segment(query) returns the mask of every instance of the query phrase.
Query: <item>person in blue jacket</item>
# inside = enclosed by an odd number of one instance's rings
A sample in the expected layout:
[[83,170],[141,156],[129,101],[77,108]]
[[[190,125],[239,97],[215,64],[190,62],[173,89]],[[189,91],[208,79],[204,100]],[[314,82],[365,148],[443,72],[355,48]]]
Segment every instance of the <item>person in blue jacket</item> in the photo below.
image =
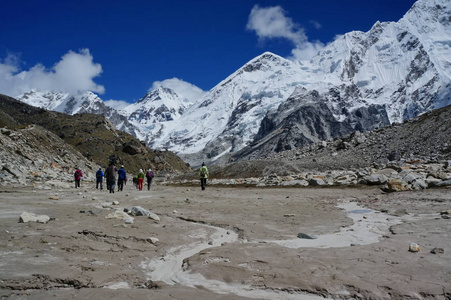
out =
[[123,165],[121,165],[121,167],[118,171],[118,191],[123,191],[124,181],[125,183],[127,179],[126,175],[126,172]]
[[103,181],[104,173],[100,167],[99,169],[96,173],[96,189],[98,189],[100,184],[100,190],[103,190]]

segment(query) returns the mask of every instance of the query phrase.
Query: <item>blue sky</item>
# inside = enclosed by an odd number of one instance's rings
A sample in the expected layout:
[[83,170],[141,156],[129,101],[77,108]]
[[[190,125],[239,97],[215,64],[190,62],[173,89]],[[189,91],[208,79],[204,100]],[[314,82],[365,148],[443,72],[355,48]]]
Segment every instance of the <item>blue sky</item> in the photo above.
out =
[[286,1],[261,0],[198,1],[152,0],[102,0],[58,1],[42,0],[0,0],[0,92],[13,96],[29,88],[75,90],[92,90],[105,100],[113,99],[134,102],[143,96],[155,82],[175,78],[191,83],[204,90],[209,90],[248,61],[267,50],[287,58],[304,58],[331,41],[337,36],[353,30],[368,31],[376,21],[397,21],[413,6],[414,0],[332,0],[312,1],[296,0]]

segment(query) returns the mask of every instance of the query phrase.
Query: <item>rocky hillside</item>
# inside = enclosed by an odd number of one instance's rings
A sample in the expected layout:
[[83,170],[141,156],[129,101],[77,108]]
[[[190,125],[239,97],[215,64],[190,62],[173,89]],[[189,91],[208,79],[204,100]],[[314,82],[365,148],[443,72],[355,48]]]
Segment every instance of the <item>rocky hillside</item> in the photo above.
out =
[[[153,151],[144,144],[129,134],[119,131],[102,115],[84,114],[68,115],[30,106],[7,96],[0,95],[0,107],[2,112],[0,122],[0,126],[11,128],[21,128],[31,124],[38,125],[50,131],[83,155],[87,159],[97,166],[107,167],[109,160],[115,160],[119,165],[123,164],[129,172],[135,173],[141,168],[153,168],[157,173],[176,172],[181,172],[189,170],[189,166],[173,153],[168,151]],[[42,139],[43,144],[52,145],[52,140]]]
[[[45,186],[67,186],[73,179],[74,168],[78,166],[82,169],[86,180],[93,180],[97,165],[88,160],[72,147],[55,134],[37,125],[28,125],[26,126],[15,126],[15,129],[4,128],[0,128],[0,143],[1,147],[0,158],[0,185],[10,186],[16,184],[41,183]],[[4,122],[3,115],[0,121]],[[11,123],[8,127],[12,128]]]

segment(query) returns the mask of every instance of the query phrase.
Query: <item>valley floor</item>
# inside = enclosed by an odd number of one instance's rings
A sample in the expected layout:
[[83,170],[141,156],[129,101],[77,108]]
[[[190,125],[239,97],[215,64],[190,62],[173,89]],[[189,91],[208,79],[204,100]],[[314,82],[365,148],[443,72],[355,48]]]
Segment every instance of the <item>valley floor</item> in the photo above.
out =
[[[94,189],[93,183],[83,182],[81,189],[74,189],[71,184],[61,184],[59,188],[45,189],[39,187],[0,189],[0,298],[6,299],[289,299],[353,298],[376,299],[449,299],[451,295],[451,220],[442,212],[451,210],[451,194],[449,189],[433,189],[411,192],[384,194],[377,188],[257,188],[208,186],[204,192],[198,187],[178,187],[155,184],[150,191],[139,191],[128,184],[123,191],[112,194]],[[135,216],[132,224],[121,219],[106,218],[112,211],[139,206],[158,215],[159,221],[143,216]],[[52,217],[48,223],[18,223],[23,211]],[[411,243],[419,244],[421,252],[409,252]]]

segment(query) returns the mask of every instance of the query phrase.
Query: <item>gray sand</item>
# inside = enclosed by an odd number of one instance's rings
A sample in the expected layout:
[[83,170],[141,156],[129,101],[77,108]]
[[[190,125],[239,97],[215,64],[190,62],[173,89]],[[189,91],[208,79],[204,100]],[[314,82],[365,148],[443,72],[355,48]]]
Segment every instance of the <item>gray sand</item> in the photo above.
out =
[[[113,194],[97,191],[85,182],[81,189],[66,188],[49,190],[33,188],[6,189],[0,190],[0,296],[10,299],[87,298],[106,299],[246,299],[316,299],[318,295],[325,297],[394,299],[409,298],[449,299],[451,295],[451,220],[440,217],[440,211],[451,210],[451,194],[446,188],[384,195],[378,188],[230,188],[209,186],[205,192],[198,187],[173,187],[157,185],[150,191],[138,191],[127,185],[125,191]],[[104,218],[116,209],[140,206],[158,215],[160,222],[141,216],[135,216],[133,224],[125,224],[125,220]],[[19,216],[24,211],[56,218],[46,224],[34,223],[19,223]],[[416,243],[422,248],[420,253],[408,252],[410,243]],[[303,233],[317,239],[299,239],[297,233]],[[444,249],[444,253],[432,254],[431,250],[436,247]],[[157,238],[158,242],[152,244],[148,238]],[[120,202],[116,207],[110,203],[115,200]]]

